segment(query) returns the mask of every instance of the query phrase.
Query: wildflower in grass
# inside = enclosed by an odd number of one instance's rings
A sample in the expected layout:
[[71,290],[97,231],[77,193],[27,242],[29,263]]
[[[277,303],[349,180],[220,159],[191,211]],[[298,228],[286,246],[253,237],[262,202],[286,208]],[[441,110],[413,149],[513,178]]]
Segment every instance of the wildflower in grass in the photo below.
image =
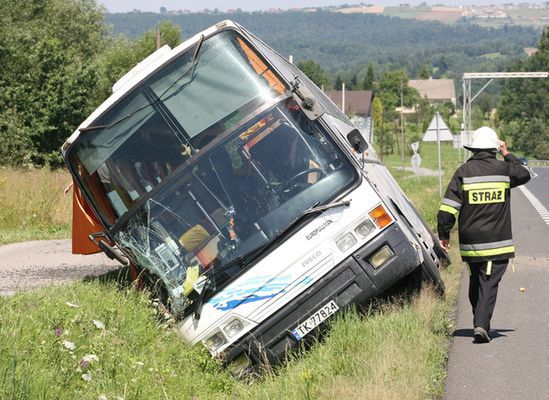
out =
[[99,361],[98,357],[96,355],[92,354],[87,354],[82,358],[82,362],[83,361],[90,363],[96,362]]
[[63,345],[66,349],[71,350],[75,350],[76,348],[75,343],[67,340],[64,340],[63,343]]
[[108,400],[108,397],[106,395],[102,394],[98,396],[98,400]]
[[66,305],[71,308],[79,308],[79,305],[73,303],[67,302],[66,301]]
[[63,333],[63,329],[59,327],[56,327],[54,331],[55,337],[60,337]]
[[93,323],[97,329],[104,330],[105,328],[105,324],[98,320],[93,320]]
[[83,373],[81,377],[84,381],[89,382],[92,380],[92,377],[90,373]]

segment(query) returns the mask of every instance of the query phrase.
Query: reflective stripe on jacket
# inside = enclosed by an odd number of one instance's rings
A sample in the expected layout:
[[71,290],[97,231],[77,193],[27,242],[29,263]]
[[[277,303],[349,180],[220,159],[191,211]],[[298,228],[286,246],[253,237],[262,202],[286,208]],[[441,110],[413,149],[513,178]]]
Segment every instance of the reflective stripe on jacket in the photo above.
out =
[[497,160],[495,154],[487,151],[478,151],[468,161],[457,169],[446,191],[437,216],[439,239],[445,240],[450,238],[450,231],[457,217],[459,228],[460,253],[464,261],[483,261],[513,258],[515,250],[512,238],[510,206],[510,189],[525,183],[531,178],[528,171],[513,154],[509,154],[504,157],[504,161]]

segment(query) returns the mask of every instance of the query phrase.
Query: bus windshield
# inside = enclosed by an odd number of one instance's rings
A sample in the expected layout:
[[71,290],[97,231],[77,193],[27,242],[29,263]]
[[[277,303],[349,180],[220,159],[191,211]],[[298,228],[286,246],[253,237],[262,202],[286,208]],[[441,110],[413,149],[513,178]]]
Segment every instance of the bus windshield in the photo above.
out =
[[131,254],[137,264],[150,270],[162,279],[168,289],[177,295],[188,296],[197,277],[212,269],[221,272],[207,274],[215,277],[217,286],[240,273],[245,266],[235,261],[272,241],[307,209],[332,200],[359,178],[357,172],[317,121],[312,121],[307,118],[292,98],[286,98],[263,111],[203,153],[179,172],[170,182],[152,195],[114,234],[117,244]]
[[84,128],[68,152],[67,162],[76,173],[92,204],[106,225],[111,226],[137,202],[205,146],[225,131],[230,131],[261,105],[274,103],[275,99],[287,90],[286,86],[242,37],[234,30],[225,30],[208,38],[183,53],[148,77],[88,127]]

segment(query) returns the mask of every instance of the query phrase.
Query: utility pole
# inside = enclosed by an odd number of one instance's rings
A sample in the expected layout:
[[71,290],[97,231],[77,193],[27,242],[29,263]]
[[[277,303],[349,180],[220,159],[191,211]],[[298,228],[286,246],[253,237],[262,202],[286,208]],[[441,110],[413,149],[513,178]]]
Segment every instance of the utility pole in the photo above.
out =
[[401,156],[402,168],[404,168],[404,128],[403,107],[403,84],[402,77],[401,75],[400,82],[400,97],[401,107],[400,105],[401,110],[400,115],[401,113]]
[[159,26],[157,26],[156,33],[156,49],[159,49],[161,46],[161,35]]
[[345,84],[343,81],[342,86],[342,112],[345,113]]

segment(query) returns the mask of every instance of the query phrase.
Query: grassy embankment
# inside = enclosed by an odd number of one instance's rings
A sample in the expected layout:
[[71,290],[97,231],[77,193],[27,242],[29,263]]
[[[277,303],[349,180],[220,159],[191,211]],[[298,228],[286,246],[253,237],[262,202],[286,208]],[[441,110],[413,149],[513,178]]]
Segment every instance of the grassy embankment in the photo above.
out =
[[70,236],[71,211],[71,203],[72,197],[63,193],[64,189],[71,181],[67,172],[59,171],[53,172],[46,169],[38,170],[24,170],[0,169],[0,244],[31,240],[61,238],[66,238]]
[[[439,398],[443,392],[449,334],[452,330],[451,314],[457,291],[460,263],[456,261],[443,275],[447,288],[447,298],[442,302],[427,290],[410,302],[387,302],[364,313],[349,311],[334,318],[326,338],[307,352],[292,357],[285,366],[250,383],[235,380],[215,362],[201,346],[191,348],[183,344],[169,322],[164,322],[145,294],[129,288],[120,288],[113,282],[99,281],[72,284],[62,288],[49,288],[0,299],[0,398],[97,399],[103,394],[109,399],[192,399],[282,399],[414,399]],[[433,224],[438,203],[437,178],[407,178],[404,171],[392,170],[405,190],[429,223]],[[424,164],[431,167],[430,150],[425,149]],[[454,244],[452,258],[457,261]],[[390,156],[387,164],[394,164]]]

